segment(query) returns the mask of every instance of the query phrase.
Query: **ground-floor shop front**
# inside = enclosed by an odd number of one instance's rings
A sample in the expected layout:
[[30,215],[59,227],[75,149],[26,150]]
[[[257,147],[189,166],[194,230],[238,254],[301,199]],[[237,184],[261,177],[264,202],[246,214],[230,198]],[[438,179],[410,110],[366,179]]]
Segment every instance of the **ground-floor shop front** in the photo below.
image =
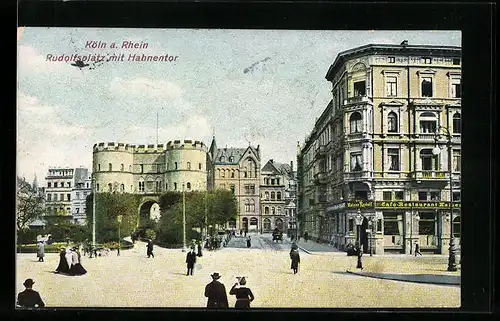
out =
[[400,253],[413,254],[417,244],[421,252],[444,254],[448,253],[450,240],[451,223],[453,226],[453,232],[455,244],[458,248],[460,244],[460,203],[453,203],[453,220],[450,219],[451,208],[449,202],[387,202],[359,201],[357,202],[346,202],[332,206],[326,208],[325,214],[319,217],[319,225],[316,232],[318,241],[327,242],[344,251],[350,244],[354,245],[361,244],[365,253],[381,254],[388,253]]

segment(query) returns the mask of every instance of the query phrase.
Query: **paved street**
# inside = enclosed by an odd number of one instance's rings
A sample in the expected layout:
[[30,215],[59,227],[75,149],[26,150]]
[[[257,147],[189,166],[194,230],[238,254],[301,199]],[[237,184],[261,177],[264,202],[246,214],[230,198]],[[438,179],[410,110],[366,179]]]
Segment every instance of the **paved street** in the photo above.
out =
[[[37,262],[36,254],[17,254],[16,292],[23,290],[22,282],[27,278],[33,278],[36,282],[33,289],[38,290],[48,307],[205,307],[204,286],[211,281],[210,273],[219,272],[228,292],[238,276],[245,276],[256,298],[251,307],[283,307],[322,307],[326,308],[365,307],[457,307],[460,303],[460,290],[457,286],[413,283],[353,275],[345,270],[356,271],[356,257],[347,257],[344,252],[339,252],[331,247],[310,242],[298,244],[310,253],[300,250],[301,262],[298,274],[294,275],[291,270],[289,256],[290,242],[285,239],[283,244],[272,243],[270,234],[261,236],[252,234],[252,246],[247,250],[245,238],[234,237],[226,248],[211,252],[205,250],[198,260],[194,276],[185,276],[185,254],[178,249],[165,249],[155,246],[155,258],[147,259],[145,243],[137,242],[134,249],[123,251],[119,257],[113,251],[110,256],[92,259],[85,257],[82,264],[88,271],[87,275],[72,277],[52,273],[59,263],[58,254],[48,253],[43,263]],[[372,273],[419,274],[458,276],[460,272],[446,272],[447,256],[433,256],[415,257],[402,255],[374,256],[365,255],[363,259],[364,271]],[[234,306],[235,298],[228,295],[230,307]]]

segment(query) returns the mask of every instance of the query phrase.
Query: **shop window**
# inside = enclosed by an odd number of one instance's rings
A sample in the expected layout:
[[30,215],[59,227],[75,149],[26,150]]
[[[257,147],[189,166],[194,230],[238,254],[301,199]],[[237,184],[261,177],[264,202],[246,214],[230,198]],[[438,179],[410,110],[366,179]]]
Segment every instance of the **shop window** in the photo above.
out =
[[388,201],[392,200],[392,192],[388,191],[384,191],[383,194],[383,199],[384,201]]
[[398,219],[398,215],[401,213],[384,213],[383,215],[384,219],[383,221],[384,231],[384,235],[401,235],[403,231],[400,231],[400,225]]
[[355,199],[360,200],[367,200],[368,198],[368,192],[366,191],[355,191]]
[[433,212],[419,212],[419,218],[420,216],[419,225],[419,234],[422,235],[435,235],[436,230],[435,228],[436,214]]
[[404,199],[404,195],[403,191],[395,191],[395,200],[402,200]]

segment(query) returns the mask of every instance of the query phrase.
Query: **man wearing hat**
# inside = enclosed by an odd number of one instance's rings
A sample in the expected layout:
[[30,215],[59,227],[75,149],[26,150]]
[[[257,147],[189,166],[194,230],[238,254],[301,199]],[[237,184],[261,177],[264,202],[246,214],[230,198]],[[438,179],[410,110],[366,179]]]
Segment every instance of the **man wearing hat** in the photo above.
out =
[[213,281],[206,285],[205,291],[205,295],[208,299],[207,304],[207,308],[228,308],[228,302],[226,290],[224,285],[218,281],[221,276],[216,272],[211,275]]
[[18,306],[30,308],[38,306],[39,307],[44,307],[45,305],[40,296],[38,292],[33,290],[32,286],[35,282],[31,279],[26,279],[24,283],[22,284],[24,285],[26,289],[18,294],[17,304]]

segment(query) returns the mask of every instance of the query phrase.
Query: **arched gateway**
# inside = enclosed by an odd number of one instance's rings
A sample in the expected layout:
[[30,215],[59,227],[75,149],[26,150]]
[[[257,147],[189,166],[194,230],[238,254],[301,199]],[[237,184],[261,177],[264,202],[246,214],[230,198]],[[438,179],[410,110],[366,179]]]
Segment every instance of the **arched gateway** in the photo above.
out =
[[139,215],[139,219],[136,226],[137,228],[144,225],[151,220],[156,221],[160,219],[161,213],[160,215],[159,197],[155,196],[148,196],[142,198],[138,209]]

